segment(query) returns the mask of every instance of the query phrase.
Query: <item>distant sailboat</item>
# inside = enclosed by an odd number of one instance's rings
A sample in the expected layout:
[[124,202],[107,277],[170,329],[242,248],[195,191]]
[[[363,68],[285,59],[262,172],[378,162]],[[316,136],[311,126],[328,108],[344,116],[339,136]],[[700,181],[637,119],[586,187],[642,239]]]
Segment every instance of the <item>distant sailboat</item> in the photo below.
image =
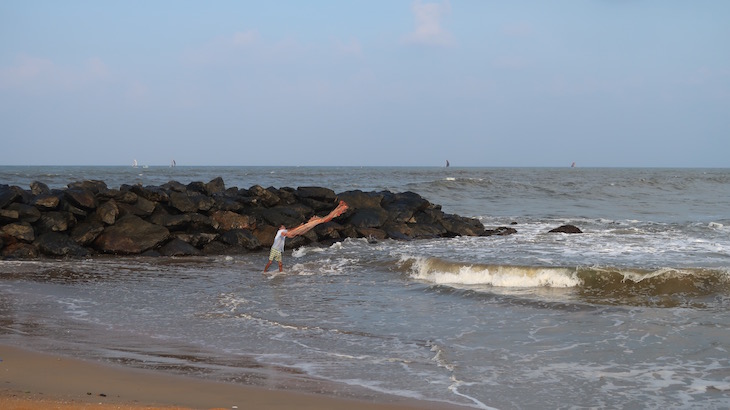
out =
[[572,162],[571,167],[572,168],[576,167],[576,163],[574,162]]
[[176,165],[176,161],[173,159],[171,162],[170,168],[171,167],[175,167]]
[[133,162],[133,168],[137,168],[138,167],[138,163],[136,159],[134,159]]
[[449,161],[447,159],[446,161],[446,167],[449,167],[450,165]]

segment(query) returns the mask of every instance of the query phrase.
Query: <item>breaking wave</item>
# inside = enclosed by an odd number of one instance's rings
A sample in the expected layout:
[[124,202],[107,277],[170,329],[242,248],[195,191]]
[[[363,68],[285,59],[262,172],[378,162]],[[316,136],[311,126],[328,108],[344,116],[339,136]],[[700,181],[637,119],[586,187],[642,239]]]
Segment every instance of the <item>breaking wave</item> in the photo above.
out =
[[510,289],[518,290],[555,288],[570,289],[572,295],[593,303],[608,304],[648,305],[669,307],[683,305],[696,306],[704,305],[701,299],[719,297],[730,298],[730,269],[690,268],[671,268],[667,267],[652,269],[592,266],[563,267],[472,264],[444,260],[439,258],[404,256],[399,261],[400,268],[412,279],[434,285],[488,292],[493,291],[501,293]]

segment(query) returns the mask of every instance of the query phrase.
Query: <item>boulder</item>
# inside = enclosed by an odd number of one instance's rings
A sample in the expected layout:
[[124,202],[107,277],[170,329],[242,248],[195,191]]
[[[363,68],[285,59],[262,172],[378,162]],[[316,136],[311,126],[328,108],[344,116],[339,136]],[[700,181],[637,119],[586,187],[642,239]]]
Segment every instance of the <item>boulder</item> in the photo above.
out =
[[505,236],[517,233],[517,230],[513,228],[509,227],[497,227],[499,228],[489,230],[485,230],[478,236]]
[[55,210],[59,205],[61,201],[61,195],[57,194],[47,194],[42,194],[35,196],[30,204],[38,208],[42,211],[47,210]]
[[347,191],[339,194],[338,198],[345,201],[347,203],[351,210],[362,208],[382,208],[381,203],[384,197],[383,193],[370,192],[366,193],[359,190],[355,190],[353,191]]
[[258,185],[254,185],[248,190],[248,194],[254,199],[256,203],[268,208],[275,206],[279,204],[280,200],[279,196],[269,190],[265,189]]
[[177,238],[173,238],[159,249],[159,253],[164,256],[199,256],[204,253],[190,244],[182,240]]
[[188,212],[197,212],[199,209],[197,204],[191,200],[186,192],[176,192],[174,191],[169,193],[169,205],[183,213]]
[[6,246],[2,249],[2,257],[10,259],[30,259],[38,257],[38,251],[36,247],[30,244],[21,242],[15,242],[17,243],[12,243]]
[[248,229],[233,229],[221,234],[218,240],[228,245],[238,246],[250,250],[255,250],[261,248],[261,244],[256,236]]
[[48,186],[44,183],[38,181],[34,181],[30,183],[31,194],[35,195],[48,194],[52,193]]
[[357,208],[351,216],[346,221],[357,229],[358,228],[364,228],[379,227],[383,226],[388,219],[389,215],[385,210],[379,207],[363,207],[361,208]]
[[42,213],[40,219],[35,224],[36,229],[41,233],[50,232],[48,231],[61,232],[66,231],[74,226],[75,226],[76,220],[74,216],[70,212],[64,211],[51,211]]
[[563,225],[561,226],[553,229],[548,232],[551,233],[565,233],[570,234],[583,233],[579,228],[573,225]]
[[98,236],[94,242],[94,247],[100,251],[105,253],[124,254],[138,254],[156,247],[169,238],[170,234],[167,228],[150,223],[134,215],[129,214],[122,217],[113,225],[106,227],[102,233]]
[[444,215],[442,221],[442,225],[446,230],[448,234],[447,236],[479,236],[484,230],[484,226],[478,219],[462,217],[455,215]]
[[4,184],[0,184],[0,208],[5,208],[9,204],[15,201],[19,196],[16,190],[13,189],[9,186]]
[[220,176],[215,178],[206,184],[205,185],[205,193],[210,196],[214,194],[219,193],[225,191],[225,185],[223,180]]
[[71,230],[70,238],[80,245],[85,246],[92,244],[95,239],[104,231],[104,225],[99,218],[90,218],[85,221],[78,224]]
[[94,210],[98,206],[98,202],[94,192],[87,189],[73,188],[65,191],[65,197],[69,202],[75,206],[85,210]]
[[48,232],[39,236],[34,243],[36,245],[40,252],[46,255],[57,257],[85,257],[89,255],[89,251],[78,244],[67,235],[57,232]]
[[27,222],[14,222],[6,225],[2,227],[2,231],[4,234],[25,242],[30,242],[34,241],[35,237],[35,233],[33,227]]
[[383,209],[389,213],[391,219],[397,222],[412,222],[413,215],[419,212],[428,209],[431,204],[419,195],[409,191],[402,193],[389,193],[384,196],[381,204]]
[[304,198],[313,199],[324,202],[334,203],[337,197],[334,191],[330,189],[321,187],[299,187],[294,191],[294,195],[299,198]]
[[218,224],[219,229],[226,231],[234,229],[255,229],[255,219],[248,215],[243,215],[228,211],[216,211],[211,214],[211,219]]
[[18,214],[18,219],[26,222],[33,223],[39,220],[41,216],[41,212],[37,208],[33,206],[20,203],[13,203],[7,206],[8,210],[16,211]]
[[133,185],[129,190],[141,197],[149,201],[154,202],[163,202],[167,203],[169,201],[169,197],[166,191],[162,187],[154,186],[149,186],[143,187],[140,185]]
[[206,245],[218,238],[219,235],[217,233],[195,232],[177,232],[173,233],[174,237],[183,241],[197,248],[202,248]]
[[96,213],[101,221],[108,225],[114,224],[120,212],[116,202],[114,199],[111,199],[103,203],[97,208]]
[[[0,209],[0,224],[5,224],[9,223],[16,222],[20,219],[20,215],[18,211],[17,210],[5,209]],[[12,204],[10,205],[14,205],[16,204]]]
[[66,186],[71,190],[77,190],[75,189],[83,190],[87,190],[91,192],[96,195],[97,194],[104,192],[108,190],[106,183],[100,180],[87,180],[83,181],[72,182]]

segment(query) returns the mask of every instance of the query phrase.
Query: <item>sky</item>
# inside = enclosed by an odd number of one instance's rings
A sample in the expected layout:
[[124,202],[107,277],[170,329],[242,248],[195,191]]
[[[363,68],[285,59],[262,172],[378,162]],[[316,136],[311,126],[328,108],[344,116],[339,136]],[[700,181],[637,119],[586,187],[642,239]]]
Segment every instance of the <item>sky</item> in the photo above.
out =
[[438,166],[501,167],[563,166],[608,167],[730,167],[730,1],[638,0],[525,1],[467,0],[152,1],[8,0],[0,2],[0,165],[132,165],[169,165],[173,159],[178,165],[375,166]]

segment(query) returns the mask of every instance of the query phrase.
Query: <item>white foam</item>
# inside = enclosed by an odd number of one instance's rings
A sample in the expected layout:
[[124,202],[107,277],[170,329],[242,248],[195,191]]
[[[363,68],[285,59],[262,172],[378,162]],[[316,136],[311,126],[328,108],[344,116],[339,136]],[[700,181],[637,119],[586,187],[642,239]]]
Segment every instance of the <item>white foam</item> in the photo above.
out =
[[496,287],[512,287],[523,288],[546,287],[578,287],[583,283],[577,276],[574,270],[566,268],[540,267],[506,266],[484,266],[464,265],[449,267],[430,258],[415,258],[412,268],[412,277],[434,283],[450,285],[456,284],[467,285],[488,285]]

